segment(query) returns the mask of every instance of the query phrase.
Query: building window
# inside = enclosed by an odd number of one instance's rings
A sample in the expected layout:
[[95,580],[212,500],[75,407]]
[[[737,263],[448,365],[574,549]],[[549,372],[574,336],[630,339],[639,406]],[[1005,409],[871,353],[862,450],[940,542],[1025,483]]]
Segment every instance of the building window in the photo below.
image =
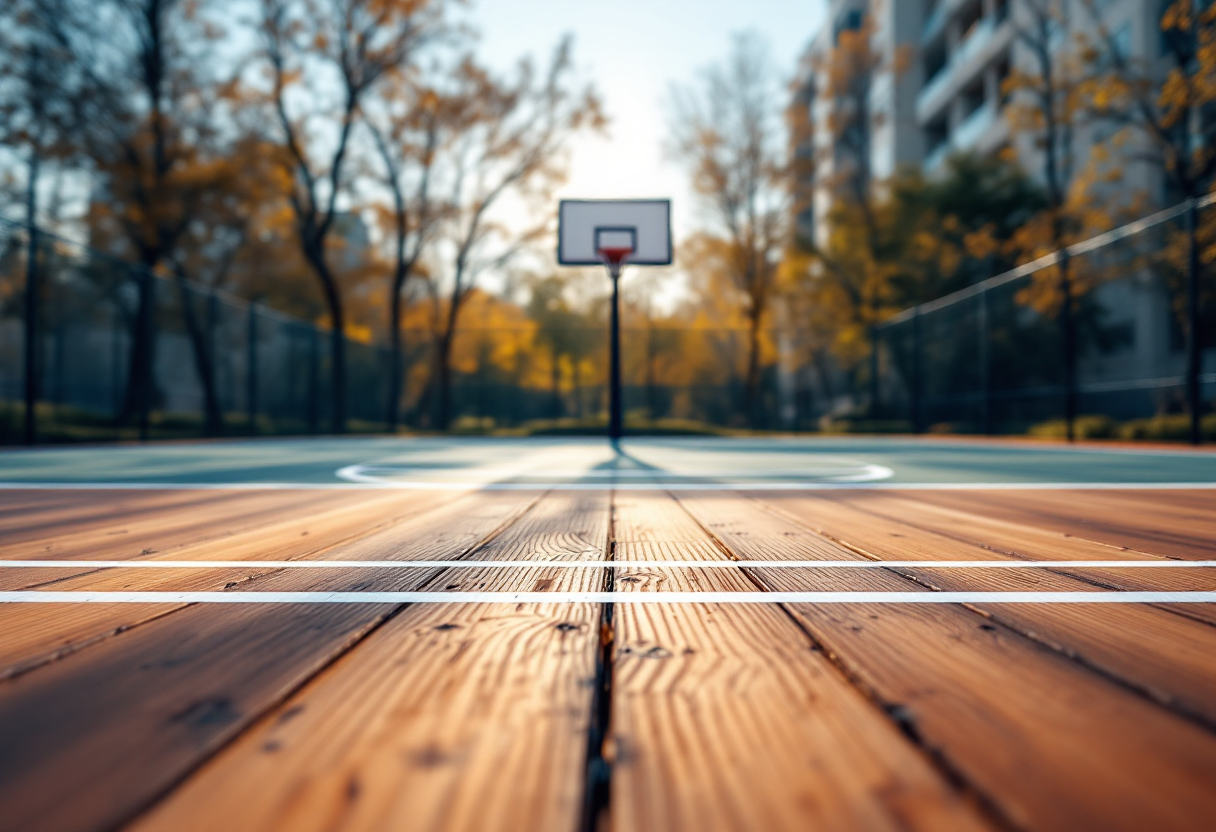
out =
[[996,70],[998,106],[1002,108],[1008,103],[1009,94],[1006,88],[1006,82],[1008,81],[1011,71],[1010,57],[1006,57],[997,65]]
[[1132,36],[1130,21],[1123,23],[1114,33],[1111,38],[1112,45],[1117,57],[1122,60],[1127,60],[1132,54],[1132,44],[1131,40]]
[[926,156],[930,156],[937,152],[949,143],[949,132],[947,122],[945,118],[941,118],[925,127],[924,136],[926,151]]
[[923,60],[925,83],[926,85],[940,73],[947,66],[947,60],[946,49],[944,43],[939,43],[936,45],[928,48],[924,51]]
[[974,2],[963,7],[960,11],[958,18],[962,35],[960,38],[960,43],[966,40],[983,21],[983,7],[981,2]]

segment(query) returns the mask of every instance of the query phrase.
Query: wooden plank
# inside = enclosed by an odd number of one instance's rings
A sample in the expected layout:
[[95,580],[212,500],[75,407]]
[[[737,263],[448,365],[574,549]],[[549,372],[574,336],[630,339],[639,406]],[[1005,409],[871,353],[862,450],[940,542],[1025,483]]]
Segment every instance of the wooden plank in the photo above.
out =
[[[455,498],[450,494],[431,492],[358,492],[335,490],[331,492],[311,492],[319,496],[267,508],[258,503],[237,513],[232,505],[221,511],[212,508],[201,516],[191,507],[184,512],[190,519],[168,518],[156,521],[171,530],[148,530],[133,523],[115,538],[105,531],[86,531],[72,534],[72,550],[65,556],[62,548],[47,552],[21,544],[4,547],[4,559],[57,560],[192,560],[291,559],[273,553],[295,551],[300,557],[394,524]],[[77,569],[63,568],[0,571],[0,588],[11,591],[98,573],[96,566]],[[143,546],[150,535],[165,534],[161,547]]]
[[[1042,642],[1186,714],[1195,715],[1216,727],[1216,627],[1175,614],[1173,607],[1125,606],[1096,608],[1092,606],[1010,605],[979,603],[972,606],[1018,632]],[[893,495],[881,495],[879,499],[797,497],[772,499],[770,504],[817,531],[877,560],[1011,560],[1004,547],[1017,545],[1026,558],[1068,560],[1084,556],[1109,560],[1144,560],[1140,556],[1069,538],[1034,540],[1037,530],[1027,529],[1027,546],[1002,521],[990,522],[953,512],[933,517],[934,508]],[[924,585],[947,591],[1085,591],[1095,589],[1090,577],[1123,589],[1216,590],[1216,570],[1187,569],[1149,570],[964,570],[896,569]],[[993,539],[991,548],[967,541]]]
[[[258,566],[256,560],[320,559],[339,546],[378,545],[376,534],[452,499],[452,495],[433,492],[365,492],[353,502],[348,492],[324,511],[310,500],[284,520],[282,511],[267,514],[266,525],[172,551],[127,560],[251,560],[249,567],[207,570],[41,569],[0,570],[0,589],[20,589],[42,586],[60,591],[218,591],[278,571]],[[36,606],[0,604],[0,628],[6,635],[0,646],[0,679],[16,675],[185,606],[181,604],[142,605]]]
[[1209,559],[1213,557],[1212,539],[1216,539],[1216,523],[1182,530],[1168,528],[1155,511],[1175,498],[1194,497],[1187,492],[1154,491],[1137,493],[1143,508],[1137,512],[1122,506],[1118,511],[1102,503],[1104,493],[1095,491],[1039,492],[1017,491],[984,492],[960,491],[916,492],[917,500],[948,507],[961,508],[991,517],[1051,530],[1116,547],[1122,547],[1167,557]]
[[357,504],[368,499],[364,492],[335,490],[329,491],[284,492],[266,491],[241,491],[218,495],[227,498],[184,503],[134,517],[123,517],[113,522],[79,527],[69,523],[57,525],[53,534],[26,540],[12,541],[2,535],[5,557],[12,559],[115,559],[172,552],[210,540],[217,541],[241,531],[332,506]]
[[[1132,561],[1161,560],[1165,557],[1124,548],[1118,548],[1054,531],[921,501],[915,495],[872,493],[816,497],[832,501],[832,510],[818,513],[816,530],[843,540],[826,529],[827,520],[849,513],[849,507],[865,513],[865,518],[852,518],[864,527],[873,525],[877,518],[887,518],[922,533],[928,533],[973,547],[967,559],[999,558],[1006,556],[1023,560]],[[1083,569],[1062,569],[1051,572],[1105,587],[1133,591],[1184,591],[1216,588],[1216,572],[1206,568],[1157,570]],[[1171,613],[1216,623],[1216,611],[1204,605],[1160,606]],[[890,530],[892,541],[898,540],[915,558],[923,547],[906,530]],[[768,502],[776,507],[785,504],[786,499],[778,497]],[[935,540],[934,546],[950,546],[940,540]],[[833,527],[842,528],[837,520]]]
[[[1,821],[12,829],[71,830],[109,828],[129,817],[386,619],[393,605],[194,605],[0,684],[0,805],[6,806]],[[514,520],[536,497],[520,493],[497,493],[459,501],[379,534],[374,548],[361,542],[331,552],[334,556],[427,559],[457,557]],[[369,583],[388,589],[413,589],[435,579],[443,569],[427,570],[371,570],[325,575],[297,570],[271,575],[255,583],[262,590],[358,589]]]
[[[702,604],[659,606],[616,605],[610,753],[613,757],[610,816],[613,830],[708,829],[955,830],[991,828],[895,725],[835,668],[780,606]],[[650,560],[724,560],[726,556],[670,496],[629,494],[615,498],[616,560],[632,566],[616,570],[619,591],[759,591],[741,570],[647,567]]]
[[[178,514],[188,507],[206,508],[226,504],[238,504],[249,492],[222,492],[210,490],[143,490],[139,491],[92,489],[61,491],[4,491],[2,503],[12,500],[26,504],[30,507],[0,521],[0,536],[9,544],[57,536],[64,527],[80,531],[103,529],[120,531],[124,524],[167,514]],[[270,499],[286,503],[291,501],[292,492],[279,492]]]
[[[1199,830],[1216,812],[1216,736],[1040,645],[990,623],[976,613],[951,605],[801,605],[790,607],[807,629],[860,684],[866,685],[903,726],[1013,826],[1033,830]],[[684,505],[742,559],[854,558],[858,555],[750,502],[716,495],[690,494],[682,498]],[[820,574],[826,570],[755,570],[750,570],[767,589],[804,590],[839,584],[839,578]],[[908,580],[881,570],[866,570],[849,578],[854,589],[875,591],[910,590]]]
[[[579,824],[596,660],[600,644],[600,605],[457,604],[409,607],[261,721],[133,826],[139,830],[344,830],[385,829],[572,830]],[[471,556],[479,560],[604,558],[607,546],[609,496],[601,491],[549,494],[525,517]],[[516,570],[464,569],[445,574],[438,585],[451,589],[560,591],[601,589],[603,570],[530,567]]]

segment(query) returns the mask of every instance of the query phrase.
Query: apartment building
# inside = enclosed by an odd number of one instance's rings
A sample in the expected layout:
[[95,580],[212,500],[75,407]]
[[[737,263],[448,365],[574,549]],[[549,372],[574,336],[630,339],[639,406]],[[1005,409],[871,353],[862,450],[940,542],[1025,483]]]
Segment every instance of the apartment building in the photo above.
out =
[[[1008,149],[1032,177],[1042,179],[1043,150],[1039,136],[1010,128],[1005,82],[1013,71],[1038,72],[1032,50],[1030,0],[829,0],[827,23],[809,44],[791,106],[807,106],[811,125],[799,153],[815,163],[803,167],[798,233],[807,239],[825,242],[834,175],[864,163],[875,187],[901,167],[914,167],[931,177],[943,171],[946,158],[954,152],[996,153]],[[1179,406],[1182,390],[1176,382],[1184,365],[1180,330],[1169,297],[1158,282],[1126,279],[1100,286],[1095,297],[1104,310],[1106,324],[1123,332],[1120,343],[1084,352],[1078,368],[1082,407],[1129,418]],[[1166,0],[1059,0],[1059,21],[1047,37],[1055,57],[1063,59],[1080,35],[1097,41],[1101,26],[1116,49],[1133,62],[1158,67],[1163,78],[1169,61],[1159,23]],[[830,93],[823,68],[843,32],[859,29],[868,14],[872,25],[871,48],[885,58],[870,83],[868,101],[870,123],[865,142],[839,142],[828,123],[840,100]],[[1119,182],[1104,185],[1112,205],[1138,206],[1141,198],[1160,206],[1176,202],[1160,165],[1151,162],[1143,139],[1132,138],[1113,151]],[[1117,125],[1081,122],[1073,132],[1069,149],[1074,173],[1081,174],[1096,147],[1110,142]],[[834,402],[832,408],[845,409],[850,402]],[[1216,358],[1216,350],[1209,350],[1208,363]]]
[[[1009,100],[1002,87],[1014,67],[1035,71],[1028,45],[1018,32],[1028,28],[1026,0],[829,0],[828,22],[809,44],[792,105],[809,107],[815,145],[796,149],[804,156],[814,156],[815,172],[800,184],[809,192],[797,221],[801,233],[815,240],[823,232],[816,222],[830,207],[831,194],[821,186],[844,165],[860,163],[846,158],[855,148],[834,147],[826,125],[836,103],[826,95],[822,69],[843,31],[859,29],[866,14],[873,20],[872,49],[886,58],[870,86],[869,107],[872,119],[865,163],[875,182],[881,182],[901,167],[917,167],[930,176],[941,170],[943,162],[952,152],[994,153],[1010,147],[1033,176],[1042,168],[1034,138],[1012,136],[1005,110]],[[1162,0],[1098,0],[1093,4],[1118,48],[1131,59],[1157,58],[1161,53],[1158,22]],[[1063,51],[1079,32],[1097,38],[1098,23],[1083,0],[1066,0],[1060,6],[1064,19],[1054,35],[1057,50]],[[1159,169],[1141,163],[1127,167],[1122,192],[1146,192],[1154,202],[1167,198]],[[1084,163],[1091,147],[1109,140],[1113,127],[1096,124],[1081,127],[1074,137],[1072,152],[1079,165]]]

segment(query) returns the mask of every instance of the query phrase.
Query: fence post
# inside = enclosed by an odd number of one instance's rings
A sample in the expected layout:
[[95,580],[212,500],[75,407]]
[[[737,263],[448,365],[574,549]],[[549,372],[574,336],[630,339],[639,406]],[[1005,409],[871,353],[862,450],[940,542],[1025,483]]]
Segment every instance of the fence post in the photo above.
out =
[[979,308],[978,313],[978,338],[981,397],[981,425],[983,434],[992,435],[992,403],[991,387],[989,314],[987,298],[987,291],[980,291],[978,295]]
[[247,353],[247,372],[246,376],[247,386],[247,400],[248,432],[252,436],[257,434],[256,418],[257,410],[258,377],[257,372],[257,303],[251,303],[248,308]]
[[216,331],[219,314],[218,299],[215,289],[211,288],[208,295],[207,316],[206,347],[212,369],[212,381],[220,417],[220,424],[217,426],[221,434],[225,432],[225,418],[220,389],[220,358],[216,342]]
[[878,416],[879,392],[879,346],[878,339],[879,325],[873,321],[870,326],[871,353],[870,360],[870,397],[869,416],[871,420],[876,420]]
[[154,380],[154,358],[156,286],[154,274],[148,269],[140,269],[140,281],[145,300],[141,306],[139,324],[144,341],[144,355],[138,358],[139,380],[139,403],[138,424],[139,442],[146,442],[149,434],[150,411],[152,404]]
[[921,326],[920,322],[921,308],[919,304],[913,308],[912,323],[912,420],[913,432],[919,435],[922,431],[922,386],[921,369],[922,359]]
[[121,347],[123,330],[122,319],[117,303],[112,301],[111,310],[111,371],[112,407],[116,417],[120,414],[123,404],[123,384]]
[[1199,306],[1199,288],[1200,270],[1198,240],[1198,216],[1197,201],[1193,198],[1188,201],[1186,212],[1186,227],[1188,238],[1187,313],[1188,320],[1187,340],[1186,388],[1190,419],[1189,436],[1191,444],[1198,445],[1202,443],[1202,416],[1203,404],[1200,380],[1202,359]]
[[38,272],[38,230],[36,224],[31,223],[28,232],[24,334],[25,338],[24,373],[24,443],[31,446],[37,442],[36,409],[39,392],[39,380],[40,298],[40,284]]
[[1066,440],[1071,443],[1075,441],[1075,424],[1077,405],[1076,372],[1076,350],[1075,327],[1069,268],[1069,255],[1066,248],[1060,250],[1058,263],[1060,268],[1062,299],[1061,317],[1063,349],[1065,400]]
[[320,374],[319,361],[319,333],[315,324],[309,328],[310,337],[309,342],[309,378],[308,411],[309,433],[316,435],[319,431],[319,378]]

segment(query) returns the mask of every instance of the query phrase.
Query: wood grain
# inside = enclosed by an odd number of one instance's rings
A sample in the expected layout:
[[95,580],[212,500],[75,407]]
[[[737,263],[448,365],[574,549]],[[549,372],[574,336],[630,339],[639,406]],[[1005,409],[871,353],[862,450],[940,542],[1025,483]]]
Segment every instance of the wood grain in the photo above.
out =
[[[121,517],[107,523],[57,523],[51,533],[25,540],[11,540],[0,530],[0,539],[4,540],[4,557],[12,559],[121,559],[150,554],[166,554],[211,541],[218,541],[245,530],[340,505],[355,505],[367,499],[365,493],[336,490],[331,491],[267,492],[239,492],[213,495],[213,499],[176,505],[130,517]],[[81,500],[92,499],[82,494]]]
[[[148,623],[0,685],[0,806],[0,830],[80,830],[112,827],[142,807],[382,622],[395,608],[388,605],[196,606]],[[536,498],[521,494],[497,494],[452,503],[443,509],[378,533],[376,545],[351,544],[342,557],[366,557],[373,549],[378,557],[429,559],[458,557],[510,522]],[[389,589],[416,589],[442,570],[361,571],[357,574],[322,575],[279,572],[255,583],[269,590],[359,589],[369,580]]]
[[[1047,644],[1187,714],[1198,715],[1216,727],[1216,627],[1176,614],[1171,607],[1134,606],[1012,605],[978,603],[971,606],[1023,634]],[[1012,557],[1051,560],[1093,559],[1114,560],[1143,560],[1147,557],[1032,529],[1023,529],[953,511],[935,517],[934,507],[883,494],[879,500],[802,497],[771,500],[771,504],[815,530],[877,560],[1008,560]],[[1089,591],[1099,585],[1127,589],[1216,589],[1216,570],[1187,569],[1149,570],[961,570],[900,568],[895,571],[933,588],[948,591]],[[989,547],[969,541],[991,540]],[[940,528],[941,534],[924,527]]]
[[[226,510],[241,503],[242,498],[250,496],[249,491],[179,490],[72,490],[63,491],[4,491],[2,503],[17,502],[25,507],[11,515],[0,518],[0,533],[9,544],[56,537],[65,527],[77,531],[96,531],[99,538],[124,530],[127,524],[169,517],[189,522],[191,510]],[[266,492],[262,504],[268,508],[294,502],[295,492]]]
[[[996,627],[975,613],[955,606],[795,605],[791,609],[808,630],[860,683],[870,688],[897,721],[983,797],[992,808],[1014,826],[1037,830],[1199,830],[1216,814],[1216,736],[1046,648],[1004,628]],[[681,501],[740,558],[860,558],[800,525],[764,510],[757,503],[725,497],[688,494]],[[807,590],[834,580],[811,570],[749,570],[767,588]],[[876,569],[852,576],[853,588],[876,591],[908,590],[913,586],[904,578]]]
[[[570,830],[576,828],[582,805],[586,746],[599,635],[599,605],[458,604],[407,608],[263,720],[134,826],[137,830],[274,830],[489,829]],[[609,496],[600,491],[549,495],[517,523],[470,556],[476,560],[604,558],[607,547]],[[443,576],[438,584],[447,589],[562,591],[600,589],[603,570],[531,567],[517,570],[465,569]]]
[[[1213,555],[1212,541],[1216,538],[1216,522],[1212,510],[1200,511],[1190,523],[1173,523],[1161,514],[1163,508],[1176,501],[1185,501],[1193,507],[1196,495],[1189,492],[1154,491],[1137,493],[1134,504],[1120,503],[1112,504],[1109,494],[1097,491],[1057,492],[1004,491],[996,492],[961,491],[937,492],[923,491],[916,494],[918,500],[943,506],[964,508],[987,516],[1051,530],[1116,547],[1123,547],[1167,557],[1210,559]],[[1205,492],[1197,499],[1212,498],[1212,492]]]
[[[610,816],[613,830],[831,829],[838,830],[986,829],[990,827],[885,715],[847,681],[778,605],[622,605],[617,605],[610,752],[613,759]],[[723,560],[726,556],[670,496],[627,494],[616,497],[616,560],[631,565],[617,570],[617,588],[626,591],[759,591],[741,570],[701,570],[646,566],[648,560]]]
[[[59,591],[214,591],[236,588],[246,582],[277,571],[257,566],[256,559],[324,558],[329,551],[368,538],[377,546],[375,534],[454,498],[433,493],[366,494],[352,502],[348,493],[320,506],[314,500],[266,514],[264,525],[169,551],[112,560],[251,560],[245,569],[228,568],[209,570],[38,569],[0,570],[0,589],[50,588]],[[141,605],[0,605],[0,629],[6,636],[0,643],[0,679],[9,677],[186,606],[182,604]],[[225,525],[226,517],[216,517],[216,525]]]

